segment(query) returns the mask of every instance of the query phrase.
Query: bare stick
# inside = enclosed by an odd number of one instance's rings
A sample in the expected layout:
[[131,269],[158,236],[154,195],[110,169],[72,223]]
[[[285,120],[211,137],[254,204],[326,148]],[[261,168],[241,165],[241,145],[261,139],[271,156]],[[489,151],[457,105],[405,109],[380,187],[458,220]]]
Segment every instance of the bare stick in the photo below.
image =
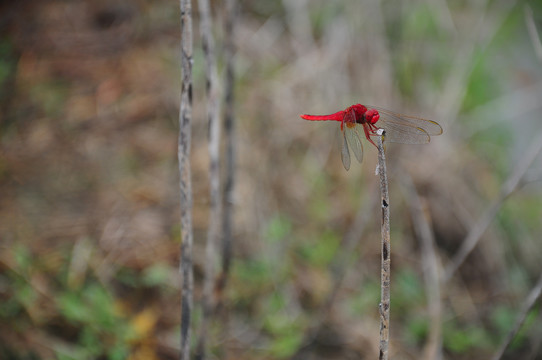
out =
[[234,82],[235,78],[234,69],[234,55],[235,51],[234,34],[234,25],[236,20],[237,6],[236,0],[226,0],[225,29],[225,47],[224,52],[226,67],[225,90],[225,108],[224,117],[226,157],[225,158],[226,169],[224,189],[224,197],[222,227],[222,272],[219,278],[217,289],[219,304],[222,300],[222,295],[227,282],[232,255],[233,202],[235,162],[235,128],[234,105]]
[[405,172],[402,178],[405,186],[414,226],[417,236],[421,241],[423,267],[423,271],[427,295],[428,309],[430,320],[429,336],[425,347],[424,358],[430,360],[435,360],[442,359],[442,314],[439,269],[434,243],[434,235],[430,225],[429,215],[424,206],[409,174]]
[[503,185],[497,198],[496,198],[477,222],[471,229],[462,244],[460,248],[445,271],[444,277],[444,281],[450,280],[454,273],[461,265],[477,244],[487,228],[508,196],[517,189],[526,172],[531,164],[542,150],[542,133],[534,141],[530,148],[522,158]]
[[180,124],[178,144],[178,155],[180,178],[181,244],[180,272],[182,276],[181,305],[182,309],[181,316],[181,360],[190,360],[190,331],[192,307],[193,281],[192,247],[193,243],[192,216],[192,197],[191,180],[190,157],[191,135],[192,101],[192,57],[193,49],[191,0],[180,0],[181,22],[181,52],[182,80],[181,99],[179,120]]
[[542,292],[542,274],[541,274],[535,286],[531,291],[527,297],[516,320],[515,324],[511,331],[510,331],[499,349],[495,354],[491,360],[499,360],[503,355],[505,351],[510,343],[514,338],[520,329],[524,322],[526,317],[529,312],[533,307],[539,298]]
[[390,239],[390,216],[388,186],[387,174],[385,160],[385,153],[383,144],[385,137],[385,131],[379,130],[381,132],[377,138],[378,156],[378,167],[377,171],[380,176],[381,204],[382,210],[382,219],[381,234],[382,240],[381,245],[382,249],[381,262],[381,301],[379,305],[380,317],[380,331],[379,360],[388,360],[389,336],[390,302],[390,276],[391,272],[390,263],[391,248]]
[[200,30],[202,38],[202,44],[206,65],[207,114],[208,118],[209,140],[208,146],[210,162],[209,176],[210,180],[210,206],[208,234],[205,253],[205,269],[202,300],[202,318],[195,359],[205,359],[206,345],[209,325],[213,310],[214,300],[213,292],[215,280],[216,245],[218,241],[220,228],[221,214],[219,160],[219,139],[220,135],[219,110],[218,78],[215,57],[214,41],[211,29],[211,16],[209,0],[199,0]]

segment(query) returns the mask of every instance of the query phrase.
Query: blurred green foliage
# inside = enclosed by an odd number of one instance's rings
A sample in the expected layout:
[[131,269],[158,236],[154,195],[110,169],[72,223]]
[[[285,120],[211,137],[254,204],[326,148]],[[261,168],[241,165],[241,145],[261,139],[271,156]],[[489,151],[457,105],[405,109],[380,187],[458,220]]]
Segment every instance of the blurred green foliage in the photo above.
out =
[[96,284],[91,284],[78,291],[61,292],[56,299],[56,303],[59,315],[76,328],[80,329],[77,342],[86,353],[86,357],[94,357],[105,356],[109,359],[124,359],[129,353],[129,341],[134,338],[134,331],[124,317],[119,314],[114,297],[102,287]]
[[314,242],[307,242],[299,244],[298,252],[307,263],[307,265],[318,267],[324,267],[329,265],[335,257],[340,244],[340,240],[338,235],[332,231],[328,230],[323,232],[318,236],[314,238]]
[[[54,319],[52,326],[58,329],[57,334],[71,343],[68,347],[62,342],[50,344],[51,348],[55,351],[59,359],[80,359],[101,358],[114,360],[127,358],[138,338],[136,330],[123,304],[114,293],[104,287],[97,279],[87,278],[79,288],[67,285],[64,266],[46,270],[44,261],[37,261],[26,246],[17,243],[13,248],[13,267],[0,275],[1,282],[10,284],[12,296],[0,302],[0,314],[5,326],[9,326],[15,334],[23,334],[34,326]],[[158,264],[148,269],[141,277],[132,276],[132,285],[153,287],[167,283],[166,266]],[[43,276],[43,271],[53,271],[47,275],[59,286],[54,288],[40,289],[36,275]],[[13,351],[8,343],[0,346],[0,357]],[[54,296],[50,296],[52,289]]]
[[287,216],[280,214],[277,215],[272,217],[269,222],[266,230],[264,235],[266,239],[273,243],[284,241],[286,237],[290,235],[292,230],[292,222]]
[[469,353],[475,350],[489,350],[493,348],[491,341],[487,332],[483,328],[472,326],[462,326],[452,321],[443,323],[443,345],[445,349],[453,353]]
[[412,270],[405,268],[395,275],[394,280],[394,290],[392,290],[392,295],[394,300],[394,306],[397,312],[396,314],[401,317],[408,313],[410,309],[414,308],[418,305],[425,305],[426,294],[423,285],[422,278]]
[[363,286],[350,297],[347,301],[347,312],[353,316],[360,317],[369,316],[370,313],[376,316],[378,310],[376,310],[380,300],[380,283],[375,279],[368,279],[363,282]]
[[277,291],[270,295],[265,303],[263,311],[264,315],[264,320],[263,324],[264,328],[273,338],[270,346],[268,350],[271,355],[278,358],[286,358],[292,355],[299,347],[301,343],[305,326],[303,319],[299,316],[293,316],[288,313],[288,301],[282,292]]

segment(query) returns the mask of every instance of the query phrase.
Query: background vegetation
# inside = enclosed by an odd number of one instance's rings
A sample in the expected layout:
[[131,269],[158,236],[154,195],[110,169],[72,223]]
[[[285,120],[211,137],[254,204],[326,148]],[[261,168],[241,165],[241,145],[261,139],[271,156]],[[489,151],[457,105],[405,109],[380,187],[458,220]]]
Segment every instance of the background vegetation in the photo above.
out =
[[[364,163],[344,172],[338,151],[337,124],[305,122],[297,117],[301,113],[329,114],[360,102],[438,120],[445,132],[426,146],[388,145],[392,218],[392,265],[391,358],[420,359],[431,344],[438,344],[445,359],[477,359],[491,356],[512,327],[520,307],[542,271],[542,163],[539,155],[527,172],[520,187],[501,205],[477,247],[448,282],[440,281],[438,319],[429,309],[426,258],[413,217],[413,194],[418,194],[433,233],[437,272],[442,275],[469,232],[496,199],[506,181],[542,131],[542,57],[528,30],[529,21],[542,31],[542,3],[516,1],[388,1],[262,0],[241,2],[236,37],[237,180],[235,194],[235,243],[232,276],[226,291],[225,316],[215,322],[210,334],[211,356],[222,359],[336,359],[377,357],[380,243],[380,209],[373,199],[378,196],[375,149],[366,143]],[[179,232],[178,172],[176,155],[180,83],[178,2],[159,1],[46,1],[1,2],[0,8],[0,359],[174,359],[179,354]],[[195,24],[193,164],[196,304],[200,295],[209,204],[204,69],[196,17]],[[507,353],[508,358],[541,358],[542,322],[538,303]],[[222,2],[214,0],[215,36],[220,56],[222,37]],[[345,237],[354,231],[356,247],[346,252]],[[337,269],[346,269],[341,286],[335,289]],[[435,322],[442,334],[435,339]]]

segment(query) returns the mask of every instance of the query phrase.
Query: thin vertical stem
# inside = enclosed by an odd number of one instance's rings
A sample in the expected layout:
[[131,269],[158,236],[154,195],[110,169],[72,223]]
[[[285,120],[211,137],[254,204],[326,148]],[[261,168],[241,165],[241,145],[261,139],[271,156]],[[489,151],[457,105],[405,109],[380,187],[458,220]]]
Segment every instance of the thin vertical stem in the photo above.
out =
[[225,177],[222,228],[222,272],[218,282],[217,291],[219,297],[218,301],[222,302],[222,295],[227,282],[231,261],[233,237],[232,238],[233,206],[233,198],[235,179],[235,126],[234,103],[234,83],[235,79],[234,66],[234,62],[235,44],[234,40],[236,16],[237,16],[237,0],[226,0],[224,52],[226,66],[225,89],[225,106],[224,119],[225,141],[226,152],[225,157],[226,170]]
[[378,136],[377,140],[378,154],[378,172],[380,176],[381,204],[382,209],[381,244],[382,249],[381,260],[381,301],[379,305],[380,317],[380,331],[379,360],[388,360],[389,340],[390,299],[390,275],[391,271],[390,264],[391,249],[390,238],[390,209],[388,189],[388,185],[384,146],[383,144],[386,133],[382,131],[382,136]]
[[192,248],[193,241],[192,218],[192,197],[191,180],[190,157],[191,135],[192,101],[192,55],[193,51],[192,24],[192,13],[190,0],[180,0],[181,22],[181,52],[182,80],[181,99],[179,119],[180,124],[178,144],[178,155],[180,178],[181,241],[181,256],[179,270],[182,276],[181,295],[181,347],[180,360],[190,360],[190,331],[192,307],[193,281]]
[[211,29],[212,24],[209,0],[199,0],[200,30],[202,38],[202,45],[206,64],[207,104],[207,111],[209,131],[209,141],[208,145],[210,162],[209,176],[210,180],[210,207],[208,235],[206,246],[205,273],[202,298],[202,319],[195,357],[197,359],[205,359],[206,345],[209,325],[213,310],[214,296],[216,245],[219,237],[221,214],[219,163],[219,149],[220,125],[218,120],[219,110],[218,78],[215,57],[214,41]]

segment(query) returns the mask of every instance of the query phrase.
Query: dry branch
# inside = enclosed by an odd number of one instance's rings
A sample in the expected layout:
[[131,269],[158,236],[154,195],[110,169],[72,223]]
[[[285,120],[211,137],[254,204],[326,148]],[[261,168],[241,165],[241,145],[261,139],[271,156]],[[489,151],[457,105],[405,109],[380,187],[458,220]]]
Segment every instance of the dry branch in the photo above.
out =
[[209,175],[210,181],[210,206],[208,234],[205,253],[205,269],[202,300],[202,319],[195,359],[204,359],[205,355],[209,324],[212,316],[214,301],[214,295],[216,248],[219,236],[221,215],[220,187],[219,148],[220,133],[219,114],[219,102],[218,79],[215,56],[214,41],[211,29],[212,25],[210,6],[209,0],[199,0],[200,30],[202,38],[202,44],[206,67],[207,110],[209,135],[208,144],[210,163]]
[[390,280],[391,274],[390,259],[391,255],[390,232],[390,209],[387,174],[385,159],[385,152],[383,143],[385,138],[385,132],[382,131],[382,136],[377,136],[378,156],[378,172],[380,176],[381,201],[382,215],[381,238],[382,236],[381,247],[382,252],[381,259],[381,301],[379,305],[380,317],[380,332],[379,355],[380,360],[388,360],[389,340],[390,299]]
[[180,271],[182,275],[181,306],[181,350],[180,359],[189,360],[190,356],[190,341],[191,335],[190,330],[192,310],[193,285],[192,250],[193,241],[192,218],[192,195],[191,180],[190,157],[191,135],[192,101],[192,55],[193,51],[192,16],[191,4],[190,0],[180,0],[181,22],[181,54],[182,80],[181,99],[179,119],[180,124],[178,144],[178,155],[180,178],[181,240],[181,248]]

